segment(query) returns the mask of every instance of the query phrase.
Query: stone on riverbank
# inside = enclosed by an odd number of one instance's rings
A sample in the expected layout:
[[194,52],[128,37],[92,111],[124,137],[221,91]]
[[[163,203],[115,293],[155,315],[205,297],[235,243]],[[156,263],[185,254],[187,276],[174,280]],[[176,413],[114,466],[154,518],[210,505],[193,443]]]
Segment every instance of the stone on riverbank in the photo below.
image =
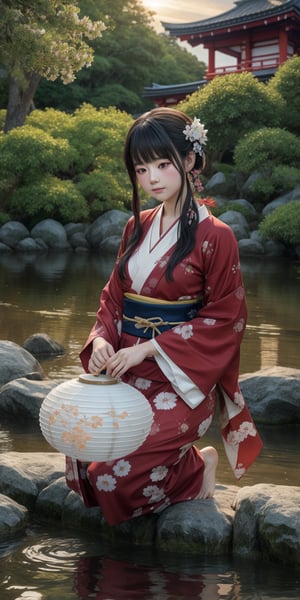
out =
[[[45,219],[39,223],[29,232],[21,222],[13,221],[4,224],[0,229],[0,254],[7,254],[13,252],[23,252],[29,254],[34,252],[62,250],[70,250],[77,253],[96,252],[102,257],[102,252],[113,255],[117,254],[124,226],[131,215],[130,211],[112,209],[107,211],[90,224],[69,222],[64,226],[54,219]],[[229,202],[231,210],[224,212],[219,219],[226,222],[232,229],[238,242],[241,256],[249,256],[266,257],[270,256],[281,257],[293,255],[300,258],[300,252],[297,245],[292,249],[287,249],[283,243],[251,238],[262,216],[266,216],[278,207],[291,201],[299,199],[300,191],[299,186],[286,194],[275,199],[267,204],[259,216],[253,204],[245,198],[237,197],[237,189],[231,178],[227,179],[222,172],[218,172],[206,183],[205,192],[209,195],[213,195],[218,206],[226,207]],[[247,209],[247,219],[238,209],[240,205]],[[153,203],[150,198],[145,208],[152,207]],[[248,185],[245,185],[241,192],[247,194]],[[248,182],[250,184],[259,174],[255,174]]]
[[242,374],[239,379],[240,386],[246,402],[253,418],[257,423],[276,424],[300,423],[300,370],[284,367],[277,367],[263,369],[253,373]]
[[4,340],[0,340],[0,386],[14,379],[25,377],[38,380],[43,378],[43,371],[39,362],[26,350],[14,342]]
[[[3,527],[0,531],[0,541],[25,528],[29,510],[41,520],[49,520],[56,524],[94,534],[111,543],[141,546],[156,546],[158,550],[213,555],[251,555],[296,565],[300,565],[300,487],[261,484],[243,488],[217,485],[215,497],[209,500],[195,500],[170,506],[159,514],[143,517],[112,527],[107,524],[98,508],[86,509],[80,498],[66,486],[64,472],[65,457],[58,453],[20,453],[12,452],[0,455],[0,518],[3,522]],[[41,403],[50,390],[60,382],[32,380],[32,372],[42,378],[38,361],[28,352],[16,344],[0,341],[0,356],[2,350],[2,360],[0,364],[0,410],[8,417],[21,421],[27,417],[37,422]],[[300,423],[300,370],[276,367],[241,376],[240,381],[242,390],[255,419],[261,422],[284,423]],[[6,375],[1,387],[1,373]],[[12,362],[14,366],[13,372],[9,367]]]
[[[254,420],[258,423],[275,424],[300,423],[300,370],[283,367],[274,367],[242,375],[239,379],[241,389]],[[19,418],[31,416],[37,418],[38,411],[45,396],[58,382],[43,379],[42,369],[38,361],[27,351],[13,342],[0,341],[0,407],[8,416],[18,414]],[[63,347],[50,338],[47,344],[47,349]],[[39,379],[44,381],[29,383],[33,379]],[[35,334],[39,337],[43,334]],[[49,336],[45,336],[46,342]],[[30,339],[35,338],[34,334]],[[14,384],[13,380],[17,380]]]
[[213,555],[243,554],[262,557],[296,566],[300,564],[300,488],[267,484],[248,486],[241,489],[234,486],[217,486],[215,498],[207,500],[193,500],[168,507],[161,514],[138,518],[110,528],[105,521],[98,507],[86,509],[80,498],[66,486],[64,475],[65,457],[58,453],[20,453],[13,452],[0,455],[0,516],[7,514],[4,528],[0,530],[0,541],[15,533],[25,524],[28,509],[42,522],[46,520],[70,528],[94,534],[111,543],[150,546],[168,552],[180,552]]
[[23,344],[23,348],[24,348],[28,351],[35,356],[54,356],[63,355],[65,352],[64,347],[56,341],[52,339],[49,335],[42,333],[36,333],[27,338]]

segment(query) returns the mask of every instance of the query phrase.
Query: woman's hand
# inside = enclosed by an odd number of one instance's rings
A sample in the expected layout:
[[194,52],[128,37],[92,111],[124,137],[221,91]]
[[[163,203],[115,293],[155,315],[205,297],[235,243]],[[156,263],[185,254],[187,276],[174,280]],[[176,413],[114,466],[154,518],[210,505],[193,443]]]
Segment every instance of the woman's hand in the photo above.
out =
[[149,341],[139,344],[135,345],[131,347],[122,349],[117,352],[109,358],[106,364],[106,368],[107,374],[115,378],[121,377],[128,369],[139,364],[147,357],[153,356],[158,353],[152,343]]
[[110,357],[114,356],[115,352],[113,346],[102,337],[98,337],[93,340],[93,349],[88,365],[88,369],[91,374],[99,374],[100,371],[106,369],[106,364]]

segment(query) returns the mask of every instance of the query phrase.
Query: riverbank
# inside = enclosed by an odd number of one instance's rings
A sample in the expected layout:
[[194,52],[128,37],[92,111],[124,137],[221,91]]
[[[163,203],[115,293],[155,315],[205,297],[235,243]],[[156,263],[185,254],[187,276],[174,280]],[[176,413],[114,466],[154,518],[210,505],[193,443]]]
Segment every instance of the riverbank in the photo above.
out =
[[[153,547],[160,551],[176,553],[180,552],[218,556],[246,556],[300,566],[300,487],[292,485],[259,484],[241,487],[217,484],[215,498],[207,500],[193,500],[168,507],[162,513],[135,519],[115,527],[108,526],[98,508],[86,509],[78,496],[67,487],[65,480],[65,457],[57,452],[4,452],[0,457],[0,542],[23,534],[32,518],[64,527],[97,535],[105,541],[120,546],[127,544],[144,547]],[[39,362],[29,351],[12,342],[0,341],[0,407],[2,416],[13,422],[38,421],[40,405],[47,394],[57,383],[45,379]],[[257,423],[273,422],[284,426],[291,423],[295,426],[300,423],[300,371],[295,369],[276,368],[242,376],[240,382],[242,391]],[[48,355],[63,349],[45,336],[32,336],[25,345],[35,351],[48,349]]]
[[64,456],[56,453],[8,453],[0,456],[0,541],[24,533],[32,515],[45,523],[53,522],[57,526],[92,534],[117,547],[128,546],[153,547],[159,551],[212,556],[244,556],[300,566],[300,487],[260,484],[239,489],[234,486],[217,486],[214,499],[194,500],[167,507],[161,514],[137,518],[114,527],[107,525],[98,507],[86,509],[80,498],[66,486],[64,474]]

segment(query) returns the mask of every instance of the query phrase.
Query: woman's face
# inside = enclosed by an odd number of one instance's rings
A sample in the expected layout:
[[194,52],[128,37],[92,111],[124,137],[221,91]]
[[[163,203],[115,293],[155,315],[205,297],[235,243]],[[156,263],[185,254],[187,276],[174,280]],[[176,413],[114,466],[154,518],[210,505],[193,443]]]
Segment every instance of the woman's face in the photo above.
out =
[[135,170],[138,183],[148,195],[158,201],[170,204],[170,205],[175,204],[178,198],[181,187],[181,175],[172,162],[169,159],[159,158],[151,162],[143,163],[139,163],[135,165]]

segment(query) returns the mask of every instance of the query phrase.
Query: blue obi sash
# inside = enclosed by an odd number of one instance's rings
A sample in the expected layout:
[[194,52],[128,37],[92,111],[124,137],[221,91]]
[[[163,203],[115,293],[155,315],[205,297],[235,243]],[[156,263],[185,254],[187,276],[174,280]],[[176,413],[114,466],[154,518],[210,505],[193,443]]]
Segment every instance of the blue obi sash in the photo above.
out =
[[170,302],[130,293],[124,294],[124,304],[122,326],[122,331],[128,334],[139,337],[150,339],[171,328],[181,324],[194,318],[202,305],[201,298]]

